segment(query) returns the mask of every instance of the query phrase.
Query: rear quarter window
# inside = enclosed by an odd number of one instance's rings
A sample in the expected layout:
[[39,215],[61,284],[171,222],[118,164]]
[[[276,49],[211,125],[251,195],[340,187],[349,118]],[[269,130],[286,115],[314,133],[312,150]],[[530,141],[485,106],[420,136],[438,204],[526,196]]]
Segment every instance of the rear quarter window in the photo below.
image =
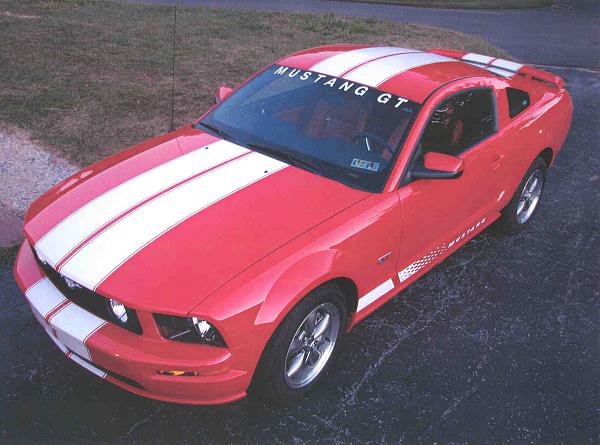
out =
[[509,108],[509,112],[510,118],[513,118],[519,114],[529,106],[531,102],[529,94],[525,91],[514,88],[506,88],[507,95]]

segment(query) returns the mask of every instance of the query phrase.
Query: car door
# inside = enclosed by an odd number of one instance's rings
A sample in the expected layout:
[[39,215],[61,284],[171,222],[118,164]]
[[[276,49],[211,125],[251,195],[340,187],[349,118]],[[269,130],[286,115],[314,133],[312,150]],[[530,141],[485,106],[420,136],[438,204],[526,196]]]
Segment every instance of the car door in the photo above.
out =
[[502,149],[497,130],[497,111],[496,92],[491,86],[455,91],[438,101],[425,126],[412,158],[411,166],[422,165],[424,155],[429,152],[438,152],[462,158],[464,167],[462,175],[454,179],[410,179],[410,168],[407,176],[398,192],[403,214],[402,235],[397,271],[401,282],[417,277],[493,220],[499,189],[499,169],[503,160]]

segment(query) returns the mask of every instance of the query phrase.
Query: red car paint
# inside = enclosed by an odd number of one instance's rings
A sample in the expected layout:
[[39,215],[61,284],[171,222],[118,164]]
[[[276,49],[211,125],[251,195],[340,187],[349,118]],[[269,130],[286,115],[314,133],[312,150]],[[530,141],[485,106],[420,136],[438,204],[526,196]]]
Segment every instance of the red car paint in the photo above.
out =
[[[565,139],[570,125],[573,105],[561,78],[539,70],[488,57],[446,50],[419,54],[447,56],[453,60],[432,61],[404,69],[377,84],[379,89],[423,104],[382,193],[360,191],[297,168],[274,163],[242,186],[224,191],[222,197],[181,216],[173,225],[146,229],[156,221],[137,217],[174,197],[191,187],[234,165],[263,166],[253,153],[219,143],[217,138],[188,126],[145,142],[92,165],[49,190],[31,206],[24,222],[25,238],[13,272],[42,326],[65,354],[95,374],[137,394],[170,402],[207,404],[224,403],[244,396],[266,343],[290,309],[317,286],[334,279],[347,291],[350,316],[348,330],[492,223],[508,203],[531,162],[544,151],[553,162]],[[434,109],[446,98],[463,90],[488,86],[495,94],[498,120],[497,132],[452,160],[431,156],[427,166],[441,170],[463,170],[458,179],[402,181],[413,151]],[[115,299],[136,310],[144,334],[138,335],[109,322],[97,320],[64,299],[46,278],[33,253],[34,247],[38,255],[74,282],[85,283],[103,297]],[[397,54],[400,65],[407,50],[380,49],[356,45],[336,45],[307,50],[281,59],[277,64],[305,70],[344,54],[330,63],[342,78]],[[215,325],[226,341],[227,348],[170,341],[162,338],[151,313],[201,317]],[[200,156],[206,146],[207,153],[217,151],[215,163],[170,183],[167,175],[159,178],[167,184],[157,192],[146,192],[157,180],[141,181],[133,201],[129,192],[119,204],[115,190],[185,156]],[[532,105],[514,118],[509,117],[506,86],[528,91]],[[82,215],[108,192],[116,195],[96,210],[107,213],[101,218],[92,212],[85,219]],[[86,319],[65,328],[59,321],[62,310]],[[59,244],[79,230],[83,222],[91,224],[70,247]],[[157,375],[157,370],[176,369],[198,374],[191,376]],[[103,246],[112,246],[124,257],[99,260],[92,254],[111,255]],[[489,71],[500,65],[515,69],[504,77]],[[218,150],[231,150],[230,156],[220,160]],[[68,227],[69,217],[78,223]]]

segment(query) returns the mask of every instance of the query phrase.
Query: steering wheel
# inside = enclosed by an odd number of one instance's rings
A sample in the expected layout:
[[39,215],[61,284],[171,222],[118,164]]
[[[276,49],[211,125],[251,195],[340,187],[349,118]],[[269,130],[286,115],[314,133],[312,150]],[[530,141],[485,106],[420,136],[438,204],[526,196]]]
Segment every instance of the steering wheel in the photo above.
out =
[[[351,137],[351,141],[354,142],[361,138],[364,138],[365,144],[367,151],[372,152],[376,151],[372,144],[370,144],[369,139],[371,139],[379,143],[378,145],[388,150],[392,154],[394,153],[395,147],[393,146],[387,141],[378,135],[372,133],[366,132],[361,132],[356,134]],[[378,150],[379,154],[383,150]]]

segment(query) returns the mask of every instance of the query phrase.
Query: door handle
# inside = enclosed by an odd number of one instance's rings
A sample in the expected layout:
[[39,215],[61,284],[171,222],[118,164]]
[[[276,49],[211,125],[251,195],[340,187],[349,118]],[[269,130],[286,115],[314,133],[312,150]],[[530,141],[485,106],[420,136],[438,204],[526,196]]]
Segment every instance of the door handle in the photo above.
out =
[[494,169],[498,168],[504,156],[505,155],[495,155],[492,159],[489,165]]

